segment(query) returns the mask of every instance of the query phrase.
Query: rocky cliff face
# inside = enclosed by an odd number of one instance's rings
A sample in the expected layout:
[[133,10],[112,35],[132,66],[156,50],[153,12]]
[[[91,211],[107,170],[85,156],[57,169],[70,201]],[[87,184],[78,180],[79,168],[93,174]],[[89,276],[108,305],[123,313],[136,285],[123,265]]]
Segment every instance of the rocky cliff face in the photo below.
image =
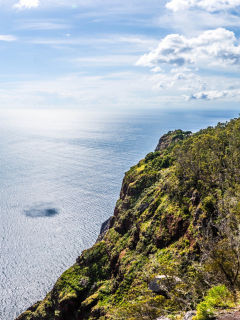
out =
[[[123,181],[119,199],[114,210],[114,215],[103,224],[100,235],[95,245],[91,248],[85,251],[77,258],[76,263],[61,276],[43,301],[38,302],[17,318],[17,320],[50,320],[115,319],[155,319],[164,312],[177,312],[183,308],[189,310],[193,307],[195,294],[200,299],[202,289],[196,293],[192,288],[192,281],[201,281],[194,278],[196,273],[187,261],[198,261],[201,250],[198,244],[199,235],[216,212],[216,203],[222,199],[222,181],[216,172],[216,178],[199,172],[195,179],[195,167],[187,167],[194,164],[194,160],[191,154],[191,164],[184,148],[189,144],[199,143],[199,137],[211,139],[208,130],[193,135],[189,132],[177,130],[166,135],[161,138],[155,152],[148,155],[126,173]],[[156,274],[172,274],[172,278],[178,277],[182,280],[177,283],[178,290],[172,288],[166,297],[153,292],[149,291],[149,283]],[[144,301],[148,301],[144,315],[140,315],[143,309]],[[212,129],[216,135],[218,127]],[[141,308],[137,310],[140,300]],[[209,142],[209,146],[213,147],[213,143]],[[198,145],[196,151],[202,148]],[[135,312],[135,317],[129,315]],[[204,148],[208,145],[205,140]],[[216,168],[222,169],[216,164]]]
[[169,131],[169,133],[164,135],[160,138],[159,142],[155,150],[156,151],[161,151],[167,148],[172,144],[179,141],[179,140],[183,140],[188,137],[192,135],[192,133],[191,131],[187,131],[185,132],[180,129],[173,131]]

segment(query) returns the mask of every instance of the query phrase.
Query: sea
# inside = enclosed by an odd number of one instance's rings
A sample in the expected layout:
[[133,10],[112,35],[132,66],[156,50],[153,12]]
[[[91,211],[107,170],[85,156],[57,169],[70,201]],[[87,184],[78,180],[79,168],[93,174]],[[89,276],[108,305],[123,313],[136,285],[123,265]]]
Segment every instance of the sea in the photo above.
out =
[[124,173],[148,153],[154,150],[160,137],[170,130],[179,129],[195,131],[238,116],[237,111],[201,110],[139,110],[106,111],[76,110],[15,110],[0,110],[0,320],[13,320],[31,305],[45,296],[49,292],[60,275],[75,262],[80,253],[94,244],[100,231],[101,224],[113,214],[115,204],[119,196]]

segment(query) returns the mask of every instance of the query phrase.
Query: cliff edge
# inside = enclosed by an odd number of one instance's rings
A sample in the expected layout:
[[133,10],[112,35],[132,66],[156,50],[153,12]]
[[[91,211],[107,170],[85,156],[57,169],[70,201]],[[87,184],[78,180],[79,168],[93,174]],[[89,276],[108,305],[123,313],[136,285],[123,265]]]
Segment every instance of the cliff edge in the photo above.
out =
[[[97,241],[93,247],[82,252],[73,266],[63,273],[45,299],[38,302],[17,318],[17,320],[56,320],[156,319],[162,317],[183,318],[187,311],[198,308],[199,303],[203,303],[210,289],[217,295],[225,294],[225,306],[231,307],[236,301],[236,293],[240,285],[239,273],[240,269],[238,245],[240,210],[240,117],[225,123],[220,123],[213,128],[209,127],[194,134],[180,130],[176,130],[161,137],[155,152],[150,153],[126,173],[123,181],[119,199],[114,210],[114,215],[104,223]],[[209,309],[214,314],[217,302]],[[196,319],[204,320],[198,311]]]

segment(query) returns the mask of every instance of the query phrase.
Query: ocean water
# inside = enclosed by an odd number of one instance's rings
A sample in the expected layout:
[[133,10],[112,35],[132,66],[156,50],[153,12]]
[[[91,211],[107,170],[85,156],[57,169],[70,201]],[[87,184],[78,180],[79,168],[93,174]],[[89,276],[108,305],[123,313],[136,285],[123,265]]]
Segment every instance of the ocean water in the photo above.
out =
[[67,110],[14,110],[10,111],[0,111],[0,320],[13,320],[28,307],[45,296],[62,272],[72,265],[81,251],[91,246],[96,240],[102,222],[112,215],[116,201],[118,198],[124,173],[146,155],[155,148],[161,135],[176,128],[195,131],[218,122],[237,116],[237,112],[200,111],[164,112],[154,110],[111,113]]

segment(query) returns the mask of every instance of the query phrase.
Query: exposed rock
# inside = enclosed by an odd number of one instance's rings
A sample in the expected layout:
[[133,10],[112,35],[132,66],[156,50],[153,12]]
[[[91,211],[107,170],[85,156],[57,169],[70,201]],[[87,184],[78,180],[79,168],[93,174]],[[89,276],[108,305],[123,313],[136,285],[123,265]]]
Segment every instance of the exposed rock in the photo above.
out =
[[163,135],[160,139],[158,144],[155,150],[156,151],[160,151],[165,149],[170,145],[172,141],[176,142],[183,139],[184,137],[188,137],[192,135],[192,134],[190,131],[184,132],[181,130],[180,129],[173,131],[171,133],[171,131],[167,134]]
[[171,135],[170,135],[164,134],[166,135],[163,135],[160,139],[158,144],[155,150],[156,151],[160,151],[168,147],[172,140],[172,139]]
[[185,315],[183,319],[184,320],[192,320],[195,315],[196,317],[196,311],[188,311]]
[[240,320],[240,311],[235,311],[231,312],[226,312],[221,315],[220,314],[217,318],[217,320]]
[[156,246],[161,249],[168,246],[169,245],[173,242],[179,240],[186,232],[189,226],[189,222],[187,221],[185,221],[181,218],[177,218],[179,219],[175,220],[174,216],[170,216],[170,215],[166,217],[166,222],[165,220],[167,227],[169,236],[167,238],[161,235],[156,237]]
[[154,198],[149,201],[151,202],[148,202],[144,203],[139,206],[139,212],[142,213],[149,207],[152,202],[154,202]]
[[93,319],[98,319],[100,317],[105,315],[105,312],[103,307],[98,307],[100,308],[94,308],[91,312],[91,316],[95,318]]
[[202,213],[202,211],[200,207],[198,206],[193,216],[193,225],[196,226],[200,217],[200,216]]
[[34,312],[36,310],[40,303],[40,301],[39,301],[27,309],[27,311],[31,311]]
[[192,195],[192,198],[190,200],[194,206],[198,206],[200,202],[200,197],[198,192],[194,192]]
[[110,217],[110,218],[106,220],[106,221],[102,223],[100,233],[96,241],[96,243],[100,242],[104,237],[107,232],[110,228],[111,220],[113,217]]
[[96,282],[91,286],[91,290],[93,290],[97,288],[97,283]]
[[87,287],[88,285],[88,279],[84,278],[83,277],[80,281],[80,285],[83,287]]
[[154,280],[150,281],[148,288],[150,290],[155,293],[166,297],[167,299],[168,297],[168,293],[177,283],[182,281],[181,279],[175,276],[171,276],[159,275],[155,277]]
[[141,204],[139,207],[139,212],[142,213],[149,207],[149,203],[143,203],[145,204]]

